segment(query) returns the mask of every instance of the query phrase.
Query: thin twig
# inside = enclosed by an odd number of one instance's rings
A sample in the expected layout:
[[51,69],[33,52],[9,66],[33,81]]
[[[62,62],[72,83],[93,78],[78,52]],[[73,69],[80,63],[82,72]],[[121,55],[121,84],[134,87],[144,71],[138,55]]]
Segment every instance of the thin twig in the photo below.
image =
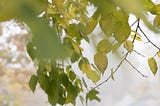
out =
[[131,62],[126,59],[124,60],[134,69],[143,77],[147,77],[147,76],[140,72]]
[[144,55],[140,53],[135,50],[133,50],[134,52],[143,57],[146,57]]
[[149,42],[156,48],[160,51],[160,48],[151,41],[148,37],[143,31],[140,26],[138,27],[144,36],[145,36],[148,41]]
[[138,20],[140,20],[138,18],[135,22],[130,25],[131,28],[135,23],[137,23]]

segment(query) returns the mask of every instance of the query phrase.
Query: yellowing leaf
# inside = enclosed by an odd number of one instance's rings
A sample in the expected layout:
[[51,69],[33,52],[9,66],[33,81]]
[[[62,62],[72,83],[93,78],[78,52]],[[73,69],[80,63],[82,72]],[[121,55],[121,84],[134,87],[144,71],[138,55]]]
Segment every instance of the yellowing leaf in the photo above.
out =
[[108,65],[108,59],[104,52],[97,52],[94,57],[94,62],[97,67],[102,73],[103,74],[106,69]]
[[158,53],[157,51],[157,55],[160,59],[160,50]]
[[153,26],[157,27],[160,26],[160,15],[157,15],[154,19]]
[[75,50],[78,54],[80,53],[80,49],[78,44],[73,41],[72,40],[72,44]]
[[96,82],[100,80],[100,76],[96,71],[92,70],[89,71],[88,70],[86,74],[88,78],[94,82]]
[[158,68],[157,65],[156,60],[152,57],[148,59],[148,64],[151,70],[154,75],[156,74]]
[[91,70],[90,65],[91,64],[82,64],[82,65],[81,69],[83,73],[85,73]]
[[151,9],[155,6],[153,2],[150,0],[143,0],[143,4],[146,9],[146,10],[150,10]]
[[[141,37],[138,35],[136,35],[135,40],[140,41],[142,41]],[[135,35],[132,35],[129,37],[134,38]]]
[[134,46],[132,42],[129,40],[125,41],[123,45],[125,49],[126,48],[128,52],[131,52],[132,51]]
[[160,15],[160,4],[156,5],[149,11],[153,14]]
[[91,70],[90,64],[87,58],[83,57],[82,57],[78,64],[80,70],[84,73],[86,73],[86,72]]
[[98,52],[103,52],[107,53],[111,51],[111,46],[110,42],[106,39],[101,40],[98,44],[97,47],[96,47]]
[[99,21],[92,18],[90,18],[86,25],[85,31],[84,34],[87,35],[91,33],[95,28],[98,22]]

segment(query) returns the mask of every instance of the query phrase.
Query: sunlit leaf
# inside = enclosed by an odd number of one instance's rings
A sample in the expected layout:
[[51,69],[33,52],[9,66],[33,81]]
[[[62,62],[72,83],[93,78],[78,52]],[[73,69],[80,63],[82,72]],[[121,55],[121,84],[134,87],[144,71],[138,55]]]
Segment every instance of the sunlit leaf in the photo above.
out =
[[126,48],[128,52],[132,52],[133,50],[134,45],[133,44],[130,40],[128,40],[123,43],[124,48]]
[[160,25],[160,15],[157,15],[154,19],[153,26],[155,27],[159,27]]
[[90,70],[86,72],[87,77],[91,80],[91,81],[96,82],[100,80],[100,76],[97,72],[93,70]]
[[97,47],[96,47],[98,52],[103,52],[107,53],[111,51],[111,46],[112,46],[110,42],[106,39],[101,40],[98,44]]
[[103,52],[97,52],[94,56],[94,62],[97,67],[102,73],[103,75],[108,65],[108,59],[105,53]]
[[82,59],[80,60],[78,65],[80,70],[84,73],[85,73],[91,70],[90,64],[87,58],[83,57],[84,58],[80,58]]
[[142,41],[141,36],[140,36],[136,34],[136,37],[135,36],[135,34],[130,36],[132,38],[134,38],[135,37],[135,39],[135,40],[140,41]]
[[158,4],[154,6],[150,11],[152,14],[160,15],[160,4]]
[[152,73],[155,75],[157,72],[158,68],[156,60],[152,57],[151,56],[148,60],[148,64]]
[[158,53],[157,51],[157,55],[160,59],[160,50]]
[[98,20],[93,19],[95,18],[90,18],[87,23],[86,26],[84,34],[87,35],[91,33],[95,28],[98,22]]
[[151,9],[155,6],[153,2],[150,0],[143,0],[144,8],[145,6],[146,10],[150,10]]

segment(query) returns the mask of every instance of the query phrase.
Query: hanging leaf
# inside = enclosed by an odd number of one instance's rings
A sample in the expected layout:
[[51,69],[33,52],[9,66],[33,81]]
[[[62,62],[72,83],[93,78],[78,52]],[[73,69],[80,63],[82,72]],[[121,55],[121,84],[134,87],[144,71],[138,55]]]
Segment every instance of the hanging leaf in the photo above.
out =
[[158,53],[157,51],[157,55],[160,59],[160,50]]
[[29,82],[29,86],[32,91],[33,92],[34,92],[38,81],[37,80],[37,76],[33,75],[32,75]]
[[133,43],[129,40],[128,40],[126,41],[125,41],[123,45],[124,47],[125,48],[126,48],[128,52],[129,52],[133,51],[133,47],[134,47]]
[[86,25],[84,35],[89,35],[95,28],[98,22],[99,21],[91,17],[88,21]]
[[105,53],[103,52],[97,52],[94,56],[94,62],[97,67],[102,73],[103,75],[108,65],[108,59]]
[[158,67],[157,66],[156,60],[152,57],[148,59],[148,64],[150,68],[152,73],[155,75],[157,72]]
[[98,44],[97,47],[96,47],[98,52],[103,52],[107,53],[111,51],[111,46],[112,46],[110,42],[106,39],[101,40]]
[[91,80],[91,81],[96,82],[100,80],[100,76],[97,72],[93,70],[90,70],[86,72],[87,77]]
[[[136,34],[135,40],[139,41],[143,41],[142,40],[140,36]],[[134,38],[135,34],[134,34],[129,37]]]
[[91,70],[90,64],[87,58],[83,57],[82,56],[81,60],[80,60],[78,65],[80,70],[84,73],[85,73]]
[[156,15],[160,15],[160,4],[156,5],[150,10],[151,13]]
[[155,27],[159,27],[160,25],[160,15],[157,15],[154,19],[153,26]]

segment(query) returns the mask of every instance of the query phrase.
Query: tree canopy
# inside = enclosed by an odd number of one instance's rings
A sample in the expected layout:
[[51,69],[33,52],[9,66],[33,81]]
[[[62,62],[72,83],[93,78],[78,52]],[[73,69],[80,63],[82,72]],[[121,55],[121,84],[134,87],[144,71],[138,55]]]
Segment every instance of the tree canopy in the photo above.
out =
[[[37,73],[31,76],[29,83],[30,88],[34,92],[38,83],[43,90],[47,94],[49,103],[54,106],[54,105],[58,104],[62,105],[70,103],[74,105],[76,104],[76,99],[79,95],[82,104],[87,103],[88,100],[95,100],[100,101],[100,98],[96,95],[100,92],[96,89],[110,79],[114,79],[114,75],[117,71],[123,62],[125,61],[135,69],[138,73],[144,77],[148,77],[142,73],[128,61],[127,56],[134,52],[134,46],[135,40],[140,41],[142,36],[146,38],[148,42],[152,44],[157,50],[154,56],[148,58],[148,65],[155,76],[158,68],[156,61],[155,56],[160,56],[160,48],[153,43],[148,37],[141,27],[139,22],[143,22],[146,26],[148,28],[156,33],[159,33],[160,19],[160,4],[156,4],[150,0],[0,0],[0,21],[6,21],[12,19],[14,19],[23,24],[27,25],[29,34],[31,38],[27,45],[27,51],[32,60],[34,61],[37,66]],[[89,37],[96,28],[99,27],[104,35],[102,40],[100,40],[96,46],[96,52],[93,57],[94,63],[91,63],[88,57],[84,56],[83,52],[85,52],[81,44],[83,39],[84,40],[89,43],[91,39]],[[121,62],[115,67],[108,69],[109,62],[108,53],[117,54],[118,49],[123,46],[127,50],[121,58]],[[89,87],[86,82],[83,76],[78,76],[76,73],[77,70],[73,68],[73,64],[77,64],[81,72],[89,79],[94,83],[98,83],[93,87]],[[105,71],[111,71],[111,74],[102,82],[97,82],[102,78]],[[136,18],[133,24],[129,24],[129,19],[133,14]],[[92,15],[88,8],[92,7],[93,6],[95,10]],[[147,20],[150,15],[154,15],[155,18],[151,21]],[[84,91],[85,96],[80,95]],[[136,30],[132,27],[136,25]],[[141,31],[142,35],[138,33]]]

